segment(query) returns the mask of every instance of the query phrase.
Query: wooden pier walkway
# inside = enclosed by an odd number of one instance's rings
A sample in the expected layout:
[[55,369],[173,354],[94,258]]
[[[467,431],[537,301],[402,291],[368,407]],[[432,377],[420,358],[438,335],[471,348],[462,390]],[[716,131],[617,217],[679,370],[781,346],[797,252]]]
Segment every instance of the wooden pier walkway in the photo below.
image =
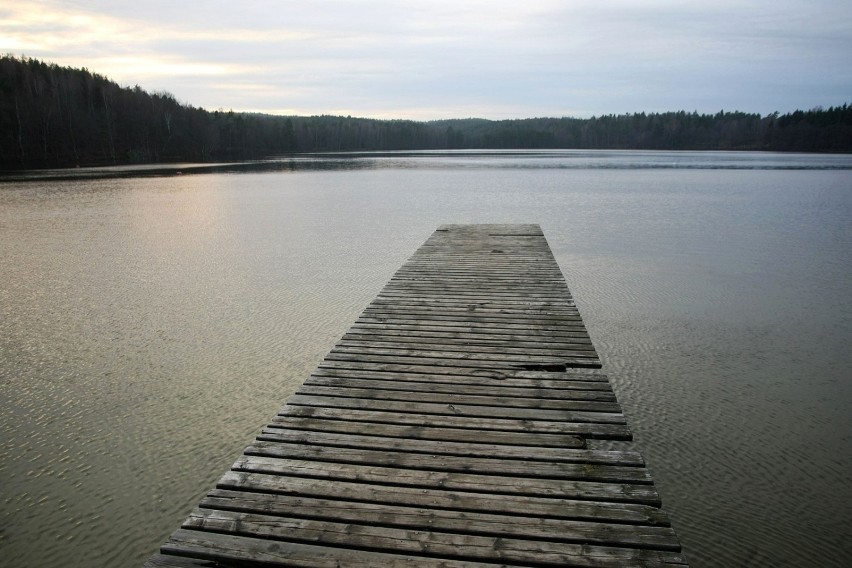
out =
[[588,439],[629,440],[631,435],[596,353],[545,238],[537,225],[449,225],[440,227],[399,270],[320,365],[146,566],[153,567],[241,566],[393,567],[400,566],[685,566],[686,561],[641,456],[635,452],[588,449]]

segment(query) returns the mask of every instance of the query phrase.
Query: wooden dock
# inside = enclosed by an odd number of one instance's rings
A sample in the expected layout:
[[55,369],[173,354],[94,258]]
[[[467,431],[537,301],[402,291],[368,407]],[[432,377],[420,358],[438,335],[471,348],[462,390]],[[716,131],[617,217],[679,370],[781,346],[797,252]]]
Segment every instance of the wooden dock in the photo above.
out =
[[399,270],[307,380],[146,566],[153,567],[241,566],[393,567],[400,566],[683,566],[687,563],[639,453],[588,449],[588,439],[630,440],[630,433],[590,339],[541,229],[536,225],[449,225],[440,227]]

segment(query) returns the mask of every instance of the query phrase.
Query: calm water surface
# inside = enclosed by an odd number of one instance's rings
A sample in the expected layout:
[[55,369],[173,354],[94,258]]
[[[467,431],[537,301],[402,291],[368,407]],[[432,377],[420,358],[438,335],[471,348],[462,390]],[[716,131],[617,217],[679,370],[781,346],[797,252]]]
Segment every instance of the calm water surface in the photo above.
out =
[[112,179],[0,182],[0,566],[137,566],[157,548],[311,371],[396,269],[442,223],[513,222],[541,224],[577,302],[693,566],[843,566],[852,553],[852,251],[852,157],[716,153],[615,152],[467,153],[300,157],[199,175]]

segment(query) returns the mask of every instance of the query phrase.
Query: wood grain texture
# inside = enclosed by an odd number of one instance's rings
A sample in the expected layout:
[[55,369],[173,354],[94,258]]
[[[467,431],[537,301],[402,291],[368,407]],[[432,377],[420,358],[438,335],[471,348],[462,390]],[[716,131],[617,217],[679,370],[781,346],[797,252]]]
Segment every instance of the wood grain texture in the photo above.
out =
[[320,364],[156,554],[145,564],[149,568],[185,568],[207,566],[436,566],[582,566],[586,567],[683,566],[687,563],[641,455],[636,452],[588,449],[588,439],[628,440],[632,437],[583,321],[540,228],[536,225],[443,225],[402,266]]
[[670,526],[669,520],[664,511],[654,505],[634,502],[572,499],[566,496],[548,497],[467,492],[434,487],[424,488],[395,485],[381,485],[364,483],[359,481],[327,480],[289,476],[285,478],[276,475],[241,471],[229,471],[217,482],[217,489],[210,492],[210,496],[218,495],[220,491],[256,492],[262,495],[270,495],[270,502],[276,500],[278,495],[330,499],[338,501],[386,504],[512,515],[521,515],[550,518],[617,522],[629,524]]

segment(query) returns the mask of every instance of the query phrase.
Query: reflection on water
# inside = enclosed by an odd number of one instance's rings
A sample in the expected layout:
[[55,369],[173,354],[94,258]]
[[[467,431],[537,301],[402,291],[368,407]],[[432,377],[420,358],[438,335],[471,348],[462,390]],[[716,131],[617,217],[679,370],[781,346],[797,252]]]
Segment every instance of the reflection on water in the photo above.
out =
[[233,163],[187,163],[39,170],[0,173],[0,181],[19,181],[154,177],[191,174],[320,171],[340,171],[372,169],[529,169],[620,169],[635,170],[639,169],[766,170],[851,170],[852,162],[846,155],[745,152],[647,151],[577,150],[506,150],[500,151],[458,150],[454,151],[387,151],[301,154],[285,155],[267,159]]
[[637,152],[475,153],[342,155],[279,159],[273,171],[111,179],[47,180],[0,184],[0,471],[0,556],[9,566],[107,566],[140,564],[161,543],[317,363],[396,269],[441,222],[540,222],[570,285],[693,565],[840,565],[850,551],[852,465],[850,404],[852,240],[852,159],[844,156]]

